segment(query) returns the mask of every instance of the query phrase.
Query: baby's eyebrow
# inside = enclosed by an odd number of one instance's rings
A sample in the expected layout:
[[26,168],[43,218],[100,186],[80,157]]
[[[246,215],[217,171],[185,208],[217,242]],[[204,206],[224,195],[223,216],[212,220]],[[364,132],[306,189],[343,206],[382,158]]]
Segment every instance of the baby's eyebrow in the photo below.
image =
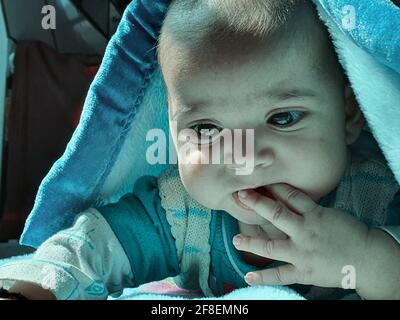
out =
[[278,89],[268,90],[255,95],[256,100],[257,99],[266,99],[264,98],[275,99],[281,101],[283,101],[296,98],[304,98],[315,97],[317,93],[309,89],[301,88],[293,88],[289,89],[283,88],[276,88]]
[[[309,98],[316,97],[317,93],[309,89],[299,88],[293,88],[289,89],[281,88],[276,88],[278,89],[268,90],[262,92],[254,93],[255,100],[274,99],[280,101],[284,101],[292,99]],[[198,109],[198,105],[188,106],[190,105],[182,105],[176,108],[179,109],[172,115],[171,120],[174,121],[182,114],[188,114],[193,112]],[[260,106],[265,107],[262,103]]]
[[194,110],[196,108],[189,106],[185,105],[177,108],[178,110],[172,115],[171,119],[172,121],[176,121],[176,120],[181,114],[188,113]]

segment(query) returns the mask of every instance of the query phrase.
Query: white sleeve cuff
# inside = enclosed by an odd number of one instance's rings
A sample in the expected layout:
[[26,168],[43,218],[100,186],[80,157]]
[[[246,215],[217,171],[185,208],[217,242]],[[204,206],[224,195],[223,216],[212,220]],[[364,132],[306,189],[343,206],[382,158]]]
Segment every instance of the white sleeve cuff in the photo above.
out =
[[43,261],[32,259],[25,260],[21,260],[0,266],[0,287],[8,289],[17,281],[21,281],[36,284],[52,292],[56,297],[59,300],[75,299],[79,297],[78,287],[84,283],[84,282],[89,283],[93,282],[87,277],[85,279],[76,272],[71,270],[71,266],[59,264],[59,265],[51,263],[51,261]]
[[131,286],[133,278],[129,261],[121,245],[107,222],[97,210],[91,208],[77,216],[73,226],[57,233],[43,243],[31,257],[23,258],[0,266],[0,286],[8,290],[17,280],[36,284],[53,293],[58,300],[78,299],[106,299],[109,294],[121,291],[124,287]]

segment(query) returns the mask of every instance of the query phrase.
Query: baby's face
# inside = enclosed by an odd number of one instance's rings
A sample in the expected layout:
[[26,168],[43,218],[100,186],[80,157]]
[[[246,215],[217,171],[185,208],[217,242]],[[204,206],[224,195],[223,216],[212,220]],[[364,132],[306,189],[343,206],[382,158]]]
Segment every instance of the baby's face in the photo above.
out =
[[[170,58],[163,71],[168,93],[170,126],[178,154],[179,171],[184,185],[191,197],[208,208],[224,210],[240,221],[249,224],[256,224],[261,221],[259,217],[238,206],[233,195],[240,190],[281,183],[286,183],[306,193],[317,202],[337,186],[343,175],[347,163],[346,123],[343,79],[336,67],[334,54],[321,57],[320,44],[304,41],[300,32],[295,35],[287,35],[274,46],[245,40],[233,43],[219,43],[214,49],[201,52],[190,50],[182,53],[180,59]],[[184,128],[191,128],[197,131],[216,129],[212,132],[213,142],[218,138],[218,132],[223,129],[254,129],[254,166],[250,174],[238,175],[233,164],[184,164],[208,157],[214,142],[204,145],[200,151],[179,152],[185,142],[175,139]],[[221,153],[232,152],[225,149]]]

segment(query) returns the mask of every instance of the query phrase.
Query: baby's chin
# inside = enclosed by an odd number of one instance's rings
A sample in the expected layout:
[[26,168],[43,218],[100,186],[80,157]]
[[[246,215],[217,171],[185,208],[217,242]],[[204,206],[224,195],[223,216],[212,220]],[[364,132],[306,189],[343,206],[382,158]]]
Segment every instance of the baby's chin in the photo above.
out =
[[329,194],[332,190],[328,191],[320,192],[310,192],[302,191],[306,194],[316,203],[318,204],[321,200],[321,199]]

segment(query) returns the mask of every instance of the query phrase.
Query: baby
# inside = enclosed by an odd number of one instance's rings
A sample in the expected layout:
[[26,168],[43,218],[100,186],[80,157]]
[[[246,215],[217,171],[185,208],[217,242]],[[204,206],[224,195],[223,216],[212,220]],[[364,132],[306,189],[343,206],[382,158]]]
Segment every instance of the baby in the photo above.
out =
[[[159,43],[159,60],[167,91],[170,127],[178,157],[178,168],[172,166],[158,178],[146,176],[138,180],[133,191],[116,203],[81,213],[72,227],[56,234],[40,247],[33,258],[0,269],[0,286],[30,298],[83,299],[103,298],[124,288],[179,275],[178,284],[189,289],[199,289],[206,295],[223,295],[231,290],[249,285],[312,285],[308,298],[327,298],[317,287],[353,289],[363,298],[399,298],[400,262],[399,237],[392,227],[400,224],[399,187],[378,150],[369,152],[353,148],[359,141],[374,140],[365,129],[365,123],[325,29],[319,20],[315,9],[309,1],[176,0],[171,6],[164,22]],[[218,165],[206,163],[224,131],[252,129],[254,139],[250,149],[246,142],[244,153],[251,153],[253,168],[248,174],[237,174],[241,164],[221,161]],[[234,140],[221,145],[223,158],[243,148]],[[196,139],[180,139],[182,132],[194,135]],[[306,295],[310,286],[295,287]],[[350,270],[345,283],[343,270]]]

